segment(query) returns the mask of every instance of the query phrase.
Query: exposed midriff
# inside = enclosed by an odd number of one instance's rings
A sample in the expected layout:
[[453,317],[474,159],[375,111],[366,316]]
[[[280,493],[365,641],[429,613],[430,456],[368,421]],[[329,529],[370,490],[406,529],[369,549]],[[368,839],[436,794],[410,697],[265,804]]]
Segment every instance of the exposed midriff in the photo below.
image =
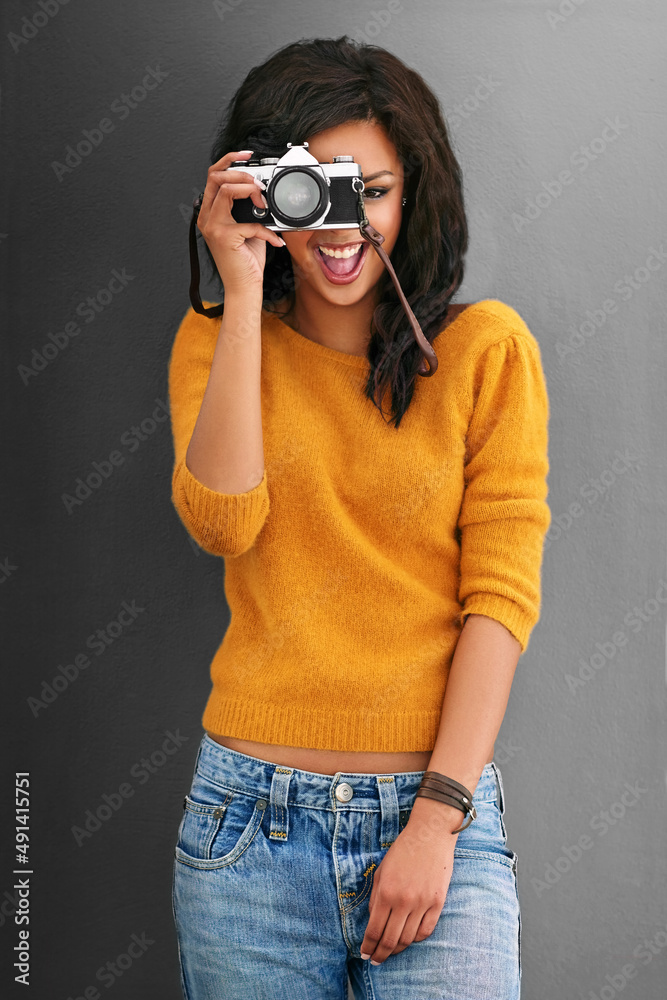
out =
[[261,743],[217,734],[206,730],[211,739],[228,748],[247,755],[280,765],[322,774],[333,775],[337,773],[394,774],[403,772],[422,771],[428,769],[432,753],[428,751],[404,752],[344,752]]

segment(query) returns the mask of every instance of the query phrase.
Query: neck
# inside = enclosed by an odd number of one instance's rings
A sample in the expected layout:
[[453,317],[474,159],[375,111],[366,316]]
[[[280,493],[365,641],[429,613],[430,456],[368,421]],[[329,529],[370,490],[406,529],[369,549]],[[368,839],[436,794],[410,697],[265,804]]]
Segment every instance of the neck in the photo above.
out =
[[359,356],[366,356],[370,337],[370,324],[376,304],[375,288],[358,302],[348,305],[333,304],[311,293],[307,287],[303,286],[296,291],[293,307],[285,318],[294,329],[309,339],[336,350]]

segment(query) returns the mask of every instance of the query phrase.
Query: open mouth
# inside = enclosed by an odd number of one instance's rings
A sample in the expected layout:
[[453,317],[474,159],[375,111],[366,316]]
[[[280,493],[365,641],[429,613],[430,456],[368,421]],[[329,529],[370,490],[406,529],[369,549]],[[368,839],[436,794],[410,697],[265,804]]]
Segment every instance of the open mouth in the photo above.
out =
[[355,280],[362,268],[369,245],[366,240],[340,246],[320,244],[313,250],[322,268],[323,272],[330,282],[340,284]]

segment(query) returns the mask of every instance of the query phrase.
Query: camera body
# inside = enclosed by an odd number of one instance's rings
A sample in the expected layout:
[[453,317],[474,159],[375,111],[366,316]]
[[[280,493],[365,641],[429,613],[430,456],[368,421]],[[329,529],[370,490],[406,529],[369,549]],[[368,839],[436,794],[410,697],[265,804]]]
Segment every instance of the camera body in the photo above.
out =
[[281,157],[271,157],[233,162],[228,169],[245,171],[266,184],[264,195],[269,206],[267,210],[254,204],[250,198],[233,200],[231,215],[238,223],[259,222],[274,231],[293,230],[310,230],[322,228],[350,229],[359,228],[359,192],[364,190],[361,168],[351,155],[334,156],[332,162],[319,162],[308,150],[308,142],[298,145],[287,143],[287,152]]

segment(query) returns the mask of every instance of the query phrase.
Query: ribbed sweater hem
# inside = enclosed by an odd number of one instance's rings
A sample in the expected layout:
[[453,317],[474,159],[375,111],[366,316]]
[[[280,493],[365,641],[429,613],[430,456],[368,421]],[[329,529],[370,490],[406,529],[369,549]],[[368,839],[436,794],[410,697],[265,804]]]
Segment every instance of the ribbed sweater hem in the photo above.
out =
[[373,714],[363,710],[302,708],[292,705],[282,706],[265,702],[254,704],[248,701],[234,701],[220,696],[214,687],[206,705],[202,718],[203,728],[220,735],[280,745],[340,751],[392,752],[433,751],[440,723],[441,711],[394,712]]

